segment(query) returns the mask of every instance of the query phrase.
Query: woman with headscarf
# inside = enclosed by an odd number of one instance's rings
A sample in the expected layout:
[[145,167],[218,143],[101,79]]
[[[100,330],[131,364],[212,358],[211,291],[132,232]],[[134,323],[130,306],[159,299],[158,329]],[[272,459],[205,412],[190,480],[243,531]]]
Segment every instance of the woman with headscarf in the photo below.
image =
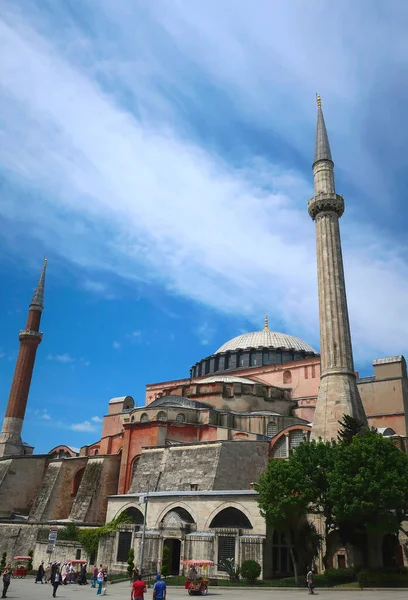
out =
[[41,582],[39,583],[43,584],[43,579],[45,574],[44,565],[44,561],[41,561],[41,563],[37,571],[35,582],[36,583]]

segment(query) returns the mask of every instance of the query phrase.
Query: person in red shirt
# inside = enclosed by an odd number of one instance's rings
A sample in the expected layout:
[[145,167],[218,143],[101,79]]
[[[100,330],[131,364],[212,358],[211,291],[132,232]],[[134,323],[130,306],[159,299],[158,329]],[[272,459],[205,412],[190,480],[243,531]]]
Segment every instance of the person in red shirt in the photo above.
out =
[[139,575],[138,575],[132,585],[131,598],[130,600],[143,600],[144,598],[144,593],[146,593],[146,585],[142,580],[141,576]]

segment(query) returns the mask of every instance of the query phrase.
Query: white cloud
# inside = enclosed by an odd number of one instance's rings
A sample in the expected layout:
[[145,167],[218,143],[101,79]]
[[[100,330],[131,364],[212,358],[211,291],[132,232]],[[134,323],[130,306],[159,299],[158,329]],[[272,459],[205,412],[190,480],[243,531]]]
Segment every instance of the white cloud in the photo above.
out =
[[47,355],[47,360],[54,361],[64,364],[67,364],[75,362],[75,359],[68,354],[69,353],[65,353],[63,354],[58,354],[54,355],[50,354]]
[[200,344],[204,345],[208,345],[212,342],[214,335],[215,331],[214,330],[211,326],[209,326],[208,322],[204,322],[203,324],[196,328],[195,332],[200,342]]
[[142,331],[138,330],[135,330],[128,334],[127,333],[127,337],[132,338],[130,339],[136,340],[140,339],[142,335]]
[[[77,30],[72,39],[54,45],[33,31],[36,20],[9,12],[0,26],[3,42],[1,82],[7,91],[1,108],[4,118],[0,159],[12,182],[36,192],[29,204],[23,202],[24,195],[3,197],[0,212],[13,221],[24,219],[27,233],[82,267],[104,269],[134,282],[143,279],[214,308],[260,320],[264,312],[271,313],[287,332],[301,335],[316,344],[318,338],[314,227],[306,212],[306,199],[312,195],[311,180],[282,165],[279,149],[272,160],[249,158],[242,169],[230,165],[215,152],[188,139],[167,101],[157,90],[163,82],[182,94],[193,94],[192,90],[183,88],[177,70],[163,69],[157,56],[134,56],[135,21],[123,17],[123,3],[116,3],[108,17],[121,22],[121,36],[117,60],[97,60],[86,68],[80,47],[89,43]],[[339,28],[325,24],[318,10],[298,1],[278,12],[271,31],[260,11],[240,8],[232,11],[218,9],[214,20],[214,3],[174,4],[153,15],[177,42],[177,47],[226,93],[226,102],[239,106],[244,117],[261,125],[265,133],[292,145],[300,155],[311,157],[312,111],[305,102],[318,87],[333,110],[327,121],[337,138],[354,136],[356,146],[345,144],[338,160],[353,166],[349,174],[373,185],[379,180],[355,127],[356,121],[354,110],[362,86],[353,51],[346,51],[341,37],[331,34]],[[346,212],[342,221],[349,303],[356,356],[364,359],[385,353],[408,351],[408,270],[405,247]],[[119,104],[116,96],[101,89],[103,76],[114,77],[116,94],[124,90],[134,94],[137,118]],[[368,47],[361,50],[363,59],[368,57],[377,36],[366,36]],[[325,9],[323,17],[334,23],[341,10],[338,6],[332,15]],[[352,31],[356,43],[363,38],[354,28],[362,24],[356,19]],[[406,42],[400,37],[400,55],[406,55]],[[362,169],[354,169],[363,155],[368,157]],[[209,118],[216,118],[216,107],[207,106]],[[375,61],[365,62],[371,78]],[[254,52],[251,40],[255,38],[260,49]],[[358,198],[346,199],[349,208]],[[328,50],[321,54],[322,38]],[[376,32],[387,28],[379,23]],[[162,119],[153,120],[159,111]]]
[[51,416],[48,414],[46,410],[45,409],[41,416],[41,419],[47,420],[51,420]]
[[91,418],[91,422],[92,421],[96,423],[102,423],[103,421],[103,419],[102,418],[98,416],[95,416]]
[[83,421],[83,422],[70,425],[70,429],[74,431],[83,432],[91,432],[96,431],[96,426],[91,423],[91,422],[87,420]]
[[88,279],[87,279],[83,281],[82,280],[82,285],[83,289],[84,289],[91,292],[100,294],[105,293],[107,288],[105,283]]
[[113,343],[113,347],[116,351],[117,350],[121,349],[121,345],[118,341],[114,341]]
[[80,361],[82,365],[83,366],[87,367],[90,366],[91,362],[90,361],[83,358],[81,358]]

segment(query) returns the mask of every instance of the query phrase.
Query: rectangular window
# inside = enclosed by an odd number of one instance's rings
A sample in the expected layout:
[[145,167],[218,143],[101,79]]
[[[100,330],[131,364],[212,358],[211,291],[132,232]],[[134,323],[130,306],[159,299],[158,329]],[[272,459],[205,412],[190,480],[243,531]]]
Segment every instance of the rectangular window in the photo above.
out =
[[127,531],[119,532],[119,536],[117,554],[117,562],[127,562],[129,553],[131,546],[132,533]]
[[235,559],[235,536],[218,536],[218,571],[226,571],[219,563],[224,559]]
[[264,352],[262,358],[262,364],[265,365],[269,365],[269,352]]
[[305,379],[308,379],[308,368],[306,365],[304,368],[304,373]]
[[76,552],[76,560],[81,560],[81,549],[77,549]]
[[312,378],[315,378],[316,374],[315,376],[315,365],[312,365]]

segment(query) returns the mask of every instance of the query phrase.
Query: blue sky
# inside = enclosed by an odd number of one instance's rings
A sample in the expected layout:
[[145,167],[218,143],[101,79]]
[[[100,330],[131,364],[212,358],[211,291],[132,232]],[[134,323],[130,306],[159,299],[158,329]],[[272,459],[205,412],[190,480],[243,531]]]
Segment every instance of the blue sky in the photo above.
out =
[[363,374],[370,373],[373,358],[408,352],[407,131],[408,4],[402,1],[282,1],[148,0],[2,2],[0,6],[0,157],[1,179],[0,222],[1,337],[0,344],[0,411],[4,413],[18,348],[17,332],[24,326],[27,307],[45,255],[49,258],[42,328],[45,338],[39,348],[23,437],[43,452],[61,442],[79,446],[99,438],[101,420],[110,397],[129,394],[142,404],[145,383],[187,376],[191,365],[236,334],[261,328],[265,311],[270,315],[270,328],[299,336],[319,347],[314,225],[307,214],[307,200],[313,193],[311,168],[316,118],[315,91],[321,93],[336,169],[337,191],[345,196],[347,210],[341,222],[349,304],[356,365]]

